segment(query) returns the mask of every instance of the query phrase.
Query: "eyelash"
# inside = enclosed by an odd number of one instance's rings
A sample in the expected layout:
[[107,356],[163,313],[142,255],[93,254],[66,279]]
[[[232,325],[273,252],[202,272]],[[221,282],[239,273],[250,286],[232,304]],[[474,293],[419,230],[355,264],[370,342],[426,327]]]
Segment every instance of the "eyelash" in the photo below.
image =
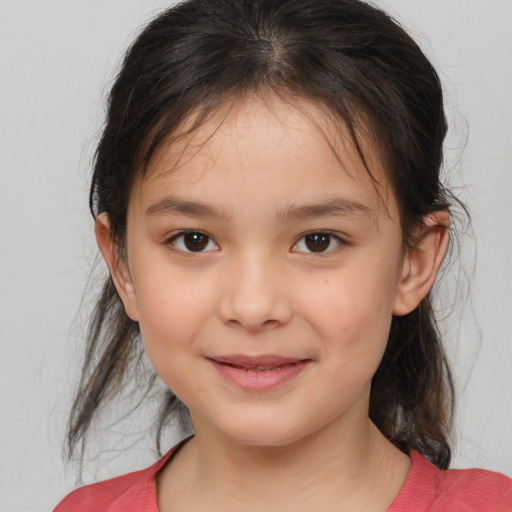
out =
[[[184,230],[186,231],[181,231],[173,235],[168,239],[166,240],[165,245],[171,245],[179,251],[186,253],[192,254],[194,253],[209,252],[213,249],[206,251],[204,249],[208,247],[211,243],[215,245],[215,250],[219,248],[219,247],[213,240],[210,236],[203,232],[195,230]],[[185,236],[187,235],[193,235],[206,238],[206,244],[198,251],[191,250],[186,247]],[[181,239],[182,247],[178,247],[175,242]]]
[[[327,231],[313,231],[304,234],[299,237],[298,241],[294,244],[293,249],[295,252],[299,252],[307,254],[316,255],[320,255],[325,254],[331,252],[339,247],[348,245],[346,241],[337,234]],[[301,242],[307,245],[306,239],[309,237],[315,237],[328,237],[328,244],[325,250],[320,251],[308,250],[310,251],[298,250],[297,247]],[[337,246],[331,247],[334,240]],[[307,249],[311,249],[310,247]]]
[[[301,235],[298,240],[293,244],[292,251],[308,254],[319,255],[327,253],[347,244],[347,242],[338,235],[327,231],[313,231]],[[165,245],[171,245],[179,251],[190,254],[208,252],[219,249],[219,247],[210,236],[203,232],[194,230],[187,230],[176,233],[166,240]],[[328,244],[325,250],[316,251],[307,246],[307,237],[317,237],[311,240],[314,244],[325,243],[326,237]],[[196,251],[187,246],[185,238],[188,235],[193,235],[198,238],[193,242],[197,244],[196,248],[201,249]],[[303,240],[308,250],[301,250],[297,248]],[[336,246],[331,249],[332,241],[335,241]],[[211,244],[215,245],[213,249],[207,247]],[[182,240],[180,244],[175,242]],[[318,247],[322,248],[319,244]]]

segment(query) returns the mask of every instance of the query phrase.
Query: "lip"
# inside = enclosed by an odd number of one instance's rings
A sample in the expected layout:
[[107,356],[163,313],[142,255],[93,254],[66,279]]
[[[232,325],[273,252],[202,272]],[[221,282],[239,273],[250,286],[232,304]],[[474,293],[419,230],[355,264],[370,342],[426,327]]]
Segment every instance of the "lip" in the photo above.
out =
[[274,389],[299,376],[312,361],[310,359],[292,358],[275,355],[264,355],[255,357],[243,355],[230,355],[226,356],[213,356],[207,358],[225,380],[239,388],[249,391],[264,391]]

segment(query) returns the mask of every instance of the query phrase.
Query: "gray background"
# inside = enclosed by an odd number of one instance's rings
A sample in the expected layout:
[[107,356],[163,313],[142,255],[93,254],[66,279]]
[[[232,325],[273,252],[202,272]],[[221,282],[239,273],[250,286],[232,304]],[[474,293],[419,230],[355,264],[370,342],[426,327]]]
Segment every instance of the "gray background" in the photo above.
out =
[[[91,155],[102,123],[103,101],[121,54],[142,23],[170,2],[159,0],[0,0],[0,300],[2,349],[0,359],[0,511],[48,511],[74,486],[75,466],[63,464],[61,452],[65,421],[76,374],[84,316],[77,313],[96,251],[92,239],[92,221],[87,213],[86,197]],[[510,195],[512,191],[512,1],[506,0],[387,0],[376,3],[389,9],[405,24],[439,69],[445,90],[451,131],[447,144],[447,168],[456,187],[465,186],[461,193],[472,211],[474,237],[467,237],[463,252],[463,270],[472,275],[471,300],[452,286],[448,300],[455,295],[466,308],[456,310],[443,325],[456,376],[459,399],[455,467],[481,466],[512,474],[512,414],[510,397],[512,388],[512,291],[512,248]],[[154,456],[147,441],[139,441],[136,448],[125,452],[126,440],[113,451],[85,468],[86,481],[150,464]]]

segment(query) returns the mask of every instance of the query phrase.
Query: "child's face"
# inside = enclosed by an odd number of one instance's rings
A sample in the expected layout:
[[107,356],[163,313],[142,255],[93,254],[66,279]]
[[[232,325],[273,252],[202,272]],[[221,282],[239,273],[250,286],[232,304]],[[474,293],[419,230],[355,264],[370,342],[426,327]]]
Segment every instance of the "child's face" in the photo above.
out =
[[[189,408],[196,430],[215,432],[238,442],[260,445],[283,445],[328,428],[367,421],[370,383],[385,349],[392,315],[400,300],[403,251],[397,204],[372,147],[365,148],[378,190],[350,143],[332,139],[343,167],[311,118],[322,125],[321,111],[306,103],[310,118],[283,102],[252,100],[236,105],[216,131],[219,120],[205,125],[183,147],[163,149],[145,177],[135,182],[129,205],[127,233],[127,262],[121,294],[129,315],[139,322],[148,357],[163,380]],[[324,122],[324,132],[334,129]],[[175,153],[182,152],[177,166]]]

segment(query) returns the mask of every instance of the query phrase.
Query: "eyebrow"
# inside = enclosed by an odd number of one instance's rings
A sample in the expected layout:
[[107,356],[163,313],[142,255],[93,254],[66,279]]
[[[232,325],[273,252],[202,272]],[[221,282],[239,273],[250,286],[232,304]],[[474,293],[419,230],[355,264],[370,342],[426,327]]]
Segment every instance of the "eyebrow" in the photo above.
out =
[[186,215],[200,218],[203,217],[211,217],[227,219],[231,217],[227,212],[219,209],[213,205],[192,201],[183,200],[173,197],[166,197],[150,205],[146,210],[146,215],[151,216],[165,215],[171,214]]
[[291,205],[278,211],[278,217],[282,220],[287,220],[334,216],[352,217],[365,216],[374,216],[374,212],[370,207],[363,203],[340,197],[333,197],[318,202],[301,205]]
[[[360,216],[374,216],[373,210],[363,203],[340,197],[333,197],[317,202],[298,205],[290,205],[278,210],[276,217],[281,221],[306,219],[311,218],[333,216],[355,217]],[[213,205],[194,201],[182,200],[175,197],[166,197],[150,205],[146,210],[145,214],[149,216],[170,215],[185,215],[199,218],[206,217],[210,217],[228,220],[232,217],[227,211],[220,209]]]

